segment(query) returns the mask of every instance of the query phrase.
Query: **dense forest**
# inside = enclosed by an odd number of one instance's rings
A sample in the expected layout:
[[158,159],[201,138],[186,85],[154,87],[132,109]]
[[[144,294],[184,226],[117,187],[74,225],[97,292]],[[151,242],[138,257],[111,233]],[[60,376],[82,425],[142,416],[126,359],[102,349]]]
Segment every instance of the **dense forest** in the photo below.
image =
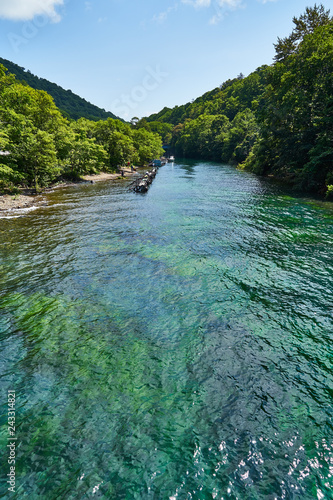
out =
[[135,129],[129,124],[110,118],[96,122],[81,118],[76,121],[65,118],[55,104],[53,99],[47,92],[35,89],[16,80],[15,75],[9,74],[4,65],[0,66],[0,191],[12,191],[18,186],[34,187],[36,191],[61,178],[75,179],[84,174],[106,171],[115,171],[117,167],[129,162],[142,165],[163,152],[161,137],[153,132],[142,129]]
[[261,175],[271,175],[292,183],[299,189],[333,196],[333,19],[322,5],[315,5],[298,18],[293,18],[294,28],[290,36],[278,40],[275,46],[276,53],[274,63],[270,66],[262,66],[245,78],[242,74],[225,82],[219,87],[207,93],[190,103],[170,109],[165,107],[161,112],[140,120],[135,126],[160,133],[164,142],[170,146],[172,152],[179,156],[232,162],[243,168]]
[[178,156],[232,163],[260,175],[270,175],[291,183],[299,189],[333,197],[333,19],[322,5],[316,5],[294,20],[294,29],[289,36],[277,40],[274,64],[262,66],[246,77],[241,74],[195,100],[182,106],[167,108],[146,118],[133,118],[131,124],[124,123],[68,91],[37,77],[8,61],[3,60],[8,66],[0,65],[0,151],[11,153],[1,155],[0,168],[0,189],[9,189],[18,184],[38,187],[46,185],[62,176],[73,177],[102,170],[111,170],[127,161],[143,164],[162,153],[162,143]]
[[47,80],[34,75],[28,70],[13,63],[13,62],[0,58],[0,64],[1,64],[22,83],[26,83],[31,87],[37,90],[43,90],[53,97],[55,104],[62,112],[65,117],[73,119],[85,118],[96,121],[109,118],[117,119],[117,117],[112,113],[98,107],[92,104],[75,94],[70,90],[66,90],[58,85]]

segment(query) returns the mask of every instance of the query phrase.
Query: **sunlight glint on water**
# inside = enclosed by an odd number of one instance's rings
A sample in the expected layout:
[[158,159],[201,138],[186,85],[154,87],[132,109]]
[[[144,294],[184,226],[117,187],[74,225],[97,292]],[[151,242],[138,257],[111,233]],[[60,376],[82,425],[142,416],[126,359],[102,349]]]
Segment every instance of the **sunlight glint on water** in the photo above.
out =
[[[50,207],[27,213],[24,217],[0,220],[1,394],[14,387],[17,397],[17,498],[215,499],[307,499],[332,497],[333,452],[332,431],[332,374],[333,206],[297,197],[272,184],[227,166],[189,162],[163,166],[147,195],[136,195],[128,190],[128,181],[80,186],[48,194]],[[4,419],[0,441],[5,445],[8,431]],[[2,454],[1,470],[8,470],[6,451]],[[2,492],[8,488],[3,480]]]

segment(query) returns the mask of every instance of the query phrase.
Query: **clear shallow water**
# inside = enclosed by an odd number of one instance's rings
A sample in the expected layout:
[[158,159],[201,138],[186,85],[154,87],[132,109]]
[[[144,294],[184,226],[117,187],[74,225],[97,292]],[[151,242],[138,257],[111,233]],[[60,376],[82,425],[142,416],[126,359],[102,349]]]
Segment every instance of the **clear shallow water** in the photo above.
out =
[[[68,188],[48,195],[50,206],[14,219],[0,219],[0,340],[0,386],[5,413],[8,388],[17,390],[17,493],[10,498],[73,499],[95,498],[128,499],[328,499],[333,497],[332,367],[333,241],[333,206],[294,197],[268,182],[226,166],[189,162],[162,167],[147,196],[128,192],[126,181]],[[1,432],[1,495],[6,498],[7,450],[6,413]]]

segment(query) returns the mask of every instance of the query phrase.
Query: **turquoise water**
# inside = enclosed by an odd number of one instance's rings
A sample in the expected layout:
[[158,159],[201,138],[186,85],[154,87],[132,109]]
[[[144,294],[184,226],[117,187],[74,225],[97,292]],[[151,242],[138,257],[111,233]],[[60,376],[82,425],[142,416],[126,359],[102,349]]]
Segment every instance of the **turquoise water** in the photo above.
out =
[[[228,166],[187,162],[162,167],[147,195],[138,195],[128,191],[128,181],[71,187],[48,195],[49,206],[27,213],[24,217],[0,219],[0,340],[0,391],[4,416],[1,421],[1,497],[39,499],[254,499],[333,499],[333,461],[332,402],[333,206],[294,196],[273,184]],[[7,389],[16,390],[16,494],[7,492]]]

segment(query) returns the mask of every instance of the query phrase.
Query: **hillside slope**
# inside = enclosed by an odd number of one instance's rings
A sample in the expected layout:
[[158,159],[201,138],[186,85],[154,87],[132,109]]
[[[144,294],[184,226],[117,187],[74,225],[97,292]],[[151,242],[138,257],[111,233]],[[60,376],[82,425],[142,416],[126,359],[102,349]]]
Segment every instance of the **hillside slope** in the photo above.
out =
[[321,4],[312,8],[307,7],[303,16],[293,18],[294,28],[289,36],[279,40],[275,45],[276,52],[274,64],[262,66],[246,77],[240,75],[187,104],[170,109],[165,107],[160,112],[139,121],[136,126],[163,133],[163,139],[170,152],[176,156],[233,163],[254,173],[278,178],[300,190],[333,197],[333,19]]
[[8,69],[8,71],[16,76],[17,80],[26,82],[29,86],[37,90],[43,90],[52,96],[57,107],[68,117],[76,120],[82,117],[95,121],[109,118],[120,119],[112,113],[98,107],[75,94],[70,90],[66,90],[58,85],[47,80],[34,75],[29,71],[6,59],[0,58],[0,63]]

